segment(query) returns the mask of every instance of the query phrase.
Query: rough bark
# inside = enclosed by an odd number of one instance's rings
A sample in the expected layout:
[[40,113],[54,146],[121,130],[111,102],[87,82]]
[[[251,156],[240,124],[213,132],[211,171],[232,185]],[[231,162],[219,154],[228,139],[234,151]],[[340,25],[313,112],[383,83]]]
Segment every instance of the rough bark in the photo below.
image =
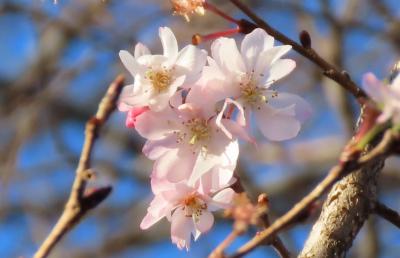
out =
[[336,183],[330,192],[324,204],[319,218],[314,225],[299,257],[302,258],[311,258],[344,257],[348,249],[350,248],[355,237],[373,209],[377,196],[377,178],[384,164],[384,157],[378,161],[348,175]]

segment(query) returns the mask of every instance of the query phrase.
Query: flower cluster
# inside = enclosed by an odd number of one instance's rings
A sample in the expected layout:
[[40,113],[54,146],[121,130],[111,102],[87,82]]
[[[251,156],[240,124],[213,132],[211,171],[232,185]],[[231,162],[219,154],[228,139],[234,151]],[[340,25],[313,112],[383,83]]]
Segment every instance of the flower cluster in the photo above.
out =
[[128,51],[120,51],[120,57],[124,65],[134,78],[134,84],[124,87],[119,102],[119,110],[127,113],[126,126],[134,129],[147,140],[142,151],[148,158],[155,161],[151,177],[151,187],[155,196],[140,227],[146,229],[165,217],[171,222],[171,240],[180,248],[189,249],[192,234],[195,239],[211,228],[214,220],[211,212],[216,210],[230,208],[235,193],[231,187],[236,180],[234,172],[239,154],[238,138],[255,144],[255,139],[250,132],[252,115],[260,131],[268,140],[277,141],[293,138],[298,134],[302,121],[310,114],[310,107],[303,99],[295,95],[277,91],[271,88],[275,82],[291,72],[295,67],[295,61],[280,58],[290,50],[290,46],[274,46],[274,39],[261,29],[256,29],[251,33],[244,37],[239,50],[234,39],[220,38],[214,41],[211,47],[211,57],[206,52],[190,44],[179,51],[175,36],[168,27],[158,29],[163,49],[163,55],[152,55],[147,47],[140,43],[136,45],[133,57]]

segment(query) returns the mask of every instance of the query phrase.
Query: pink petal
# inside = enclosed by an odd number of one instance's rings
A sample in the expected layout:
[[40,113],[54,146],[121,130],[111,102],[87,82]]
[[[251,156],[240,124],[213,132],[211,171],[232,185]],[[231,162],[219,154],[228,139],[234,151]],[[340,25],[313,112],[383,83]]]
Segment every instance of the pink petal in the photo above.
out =
[[140,107],[138,108],[134,108],[129,110],[127,114],[126,123],[125,123],[127,128],[135,128],[136,118],[143,113],[149,110],[149,108],[147,107]]
[[146,215],[143,219],[140,225],[140,228],[144,230],[148,229],[150,227],[166,216],[166,213],[170,211],[170,207],[168,203],[160,196],[156,196],[152,201],[147,211]]
[[294,105],[284,109],[274,109],[266,104],[260,105],[260,109],[254,109],[255,116],[257,120],[257,125],[260,130],[264,136],[270,140],[275,141],[280,141],[290,139],[297,135],[301,127],[300,123],[295,117]]
[[215,166],[210,172],[203,175],[199,181],[198,191],[202,194],[207,195],[218,191],[230,185],[236,181],[233,177],[234,173],[235,166],[236,164],[232,165],[227,165]]
[[276,97],[272,97],[273,94],[277,94],[275,93],[277,92],[267,91],[268,104],[270,104],[273,108],[278,109],[285,108],[294,104],[295,106],[295,115],[298,120],[303,123],[306,120],[310,117],[312,113],[312,109],[309,103],[299,96],[298,95],[282,92],[278,92],[278,94]]
[[190,91],[187,96],[186,101],[190,103],[194,103],[198,106],[202,107],[204,116],[207,117],[213,116],[215,113],[215,104],[224,99],[231,97],[238,97],[240,94],[240,89],[228,81],[218,75],[213,68],[209,67],[204,67],[202,76],[196,84],[192,86]]
[[375,101],[379,103],[385,102],[384,101],[387,90],[385,85],[375,77],[375,75],[371,73],[368,73],[363,76],[363,87],[367,94]]
[[225,209],[229,208],[232,204],[235,193],[232,188],[227,188],[222,190],[212,197],[212,201],[209,203],[208,208],[209,211],[215,211],[221,209]]
[[172,149],[176,149],[177,148],[176,135],[172,134],[169,135],[168,134],[165,138],[158,140],[152,140],[146,141],[142,151],[149,159],[154,160],[158,159],[168,151]]
[[188,179],[193,169],[196,159],[198,155],[193,153],[193,152],[184,148],[174,149],[167,151],[164,155],[157,159],[154,165],[154,170],[158,177],[167,179],[172,182],[177,182]]
[[197,180],[199,180],[205,173],[210,172],[210,170],[220,162],[220,156],[215,155],[211,153],[207,153],[207,155],[200,155],[202,154],[197,155],[197,159],[195,161],[194,165],[193,170],[189,178],[188,183],[189,185],[194,186]]
[[[236,101],[230,99],[226,99],[222,108],[216,119],[216,124],[225,134],[229,139],[233,139],[233,136],[242,138],[243,139],[253,142],[254,140],[247,134],[246,129],[246,122],[244,110],[241,104],[240,104]],[[238,111],[238,115],[237,122],[227,119],[223,119],[223,115],[227,116],[226,115],[230,116],[233,114],[226,114],[225,112],[228,106],[228,104],[235,106]]]
[[200,216],[198,221],[196,222],[195,220],[195,227],[199,232],[204,233],[210,230],[213,225],[214,221],[214,217],[210,211],[204,210]]
[[173,243],[176,244],[179,249],[187,248],[185,249],[189,251],[191,238],[191,233],[193,229],[193,225],[192,218],[190,217],[186,217],[184,211],[180,207],[175,210],[175,211],[172,216],[171,221],[171,238]]
[[162,112],[158,112],[148,111],[141,114],[140,116],[136,117],[135,127],[138,133],[143,137],[150,140],[159,140],[163,138],[172,133],[176,129],[176,125],[174,123],[174,115],[173,110],[167,110],[167,109]]
[[134,84],[136,85],[128,85],[123,88],[119,98],[117,106],[118,106],[119,111],[124,112],[126,112],[133,108],[135,108],[147,106],[149,95],[149,93],[143,92],[142,94],[141,89],[137,89],[139,85]]

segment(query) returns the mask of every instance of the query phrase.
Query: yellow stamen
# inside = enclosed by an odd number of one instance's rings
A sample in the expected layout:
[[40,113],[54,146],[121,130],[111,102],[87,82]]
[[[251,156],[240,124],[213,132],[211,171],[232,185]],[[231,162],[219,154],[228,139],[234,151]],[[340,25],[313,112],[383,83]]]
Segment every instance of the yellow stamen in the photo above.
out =
[[167,70],[163,70],[157,71],[149,70],[148,72],[147,70],[146,76],[151,82],[153,87],[156,92],[160,93],[168,89],[171,83],[172,79],[170,74]]

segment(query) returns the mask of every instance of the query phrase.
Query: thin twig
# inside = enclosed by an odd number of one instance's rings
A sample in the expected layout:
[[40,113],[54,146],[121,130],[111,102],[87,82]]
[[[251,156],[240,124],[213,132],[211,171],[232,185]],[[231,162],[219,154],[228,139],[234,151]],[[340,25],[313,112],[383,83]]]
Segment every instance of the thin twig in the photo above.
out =
[[[241,257],[271,238],[278,232],[296,220],[297,216],[303,212],[323,194],[338,180],[349,173],[360,168],[370,162],[387,155],[389,146],[393,146],[393,132],[389,130],[385,132],[385,133],[381,142],[367,155],[359,159],[353,159],[342,161],[337,165],[333,167],[325,178],[306,196],[285,214],[271,224],[272,225],[260,232],[249,241],[238,249],[236,253],[230,257],[235,258]],[[348,143],[352,145],[352,142]]]
[[[340,71],[333,65],[328,62],[323,58],[311,47],[304,47],[298,43],[294,41],[272,27],[262,19],[255,14],[247,5],[238,0],[229,0],[242,11],[260,28],[264,30],[271,35],[281,42],[292,46],[294,50],[308,59],[321,68],[325,76],[335,81],[354,96],[360,104],[364,104],[365,100],[367,96],[363,90],[359,87],[356,84],[345,71]],[[255,25],[253,23],[247,22],[250,27]],[[242,20],[244,21],[243,25],[246,25],[246,20]]]
[[106,94],[101,101],[96,114],[86,123],[85,134],[85,138],[79,162],[71,191],[63,212],[56,224],[45,240],[41,245],[35,254],[33,258],[42,258],[47,257],[53,248],[68,231],[73,228],[88,211],[94,208],[104,200],[108,196],[111,191],[111,187],[109,186],[95,189],[89,192],[85,192],[88,175],[87,171],[91,169],[91,155],[96,138],[100,129],[114,110],[116,106],[116,102],[122,89],[124,79],[123,76],[118,76],[110,85]]
[[232,230],[232,232],[217,246],[209,256],[209,258],[223,258],[225,249],[229,247],[232,242],[239,236],[239,232],[236,230]]
[[[286,247],[283,242],[278,235],[275,235],[275,236],[271,241],[269,244],[272,246],[279,255],[282,258],[290,258],[291,256],[291,255],[289,251]],[[268,213],[265,213],[261,218],[263,222],[264,226],[264,228],[268,228],[271,225],[270,222],[269,218]]]
[[378,215],[385,219],[397,227],[400,228],[400,214],[394,210],[379,202],[377,202],[375,208],[374,212]]

